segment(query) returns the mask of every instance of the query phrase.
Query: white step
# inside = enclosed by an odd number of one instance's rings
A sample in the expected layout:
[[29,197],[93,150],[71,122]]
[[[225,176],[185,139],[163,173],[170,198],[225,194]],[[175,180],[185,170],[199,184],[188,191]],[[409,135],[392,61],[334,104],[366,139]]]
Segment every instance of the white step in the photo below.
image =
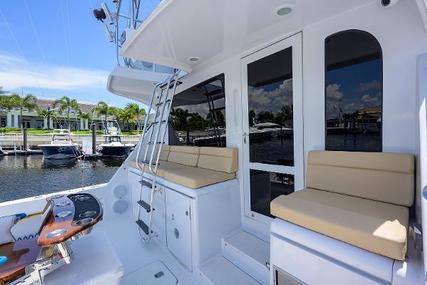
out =
[[202,277],[203,277],[212,284],[219,285],[260,285],[257,281],[241,270],[225,258],[221,256],[214,259],[202,267],[200,272]]
[[270,262],[270,247],[268,243],[245,231],[241,231],[227,238],[222,241],[222,255],[242,270],[248,273],[252,277],[262,284],[269,284],[270,274],[266,264]]

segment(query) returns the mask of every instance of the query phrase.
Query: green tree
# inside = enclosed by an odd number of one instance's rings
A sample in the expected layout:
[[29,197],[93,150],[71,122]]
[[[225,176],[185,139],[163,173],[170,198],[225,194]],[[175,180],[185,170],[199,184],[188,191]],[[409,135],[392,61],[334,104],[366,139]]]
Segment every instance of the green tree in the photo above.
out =
[[81,110],[79,105],[77,101],[66,96],[64,96],[60,99],[55,101],[53,105],[54,108],[59,107],[59,112],[62,112],[60,113],[66,112],[67,116],[67,126],[70,131],[71,127],[71,123],[70,116],[72,111],[73,111],[78,114]]
[[110,108],[106,102],[102,101],[100,101],[94,109],[94,110],[98,116],[104,116],[105,123],[107,120],[108,116],[110,113]]
[[134,114],[134,118],[133,121],[136,121],[137,129],[138,133],[141,127],[141,122],[144,117],[146,114],[146,113],[145,109],[141,108],[138,104],[134,103],[128,103],[125,108],[127,110],[128,110]]
[[172,124],[175,130],[180,131],[189,129],[188,128],[188,118],[190,117],[190,113],[186,110],[180,108],[176,108],[171,111]]
[[51,129],[51,124],[50,122],[52,118],[56,117],[55,114],[56,116],[54,109],[53,109],[50,107],[46,108],[48,109],[40,110],[38,112],[39,116],[40,116],[46,119],[47,121],[47,129]]
[[22,97],[17,94],[12,94],[9,98],[9,105],[11,108],[14,107],[19,109],[20,110],[19,123],[21,130],[22,131],[24,127],[23,122],[23,110],[26,109],[29,111],[32,111],[37,109],[37,98],[34,96],[30,94],[23,96]]
[[0,110],[10,110],[12,107],[10,103],[12,102],[10,102],[10,98],[9,96],[1,95],[0,96]]
[[134,125],[137,123],[135,110],[131,108],[125,108],[120,111],[119,117],[127,129],[130,129],[130,125]]

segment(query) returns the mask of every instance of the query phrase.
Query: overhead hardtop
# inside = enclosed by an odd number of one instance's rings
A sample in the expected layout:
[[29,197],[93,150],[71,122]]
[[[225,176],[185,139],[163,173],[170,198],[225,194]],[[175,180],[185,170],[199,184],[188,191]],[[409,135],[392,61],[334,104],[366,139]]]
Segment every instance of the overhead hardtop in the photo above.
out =
[[[163,0],[150,16],[134,31],[128,34],[128,37],[120,53],[125,57],[160,64],[180,69],[189,72],[207,62],[212,63],[218,62],[236,55],[243,55],[253,53],[262,44],[295,32],[322,20],[363,6],[370,5],[374,8],[381,7],[381,1],[364,0],[352,1],[341,1],[329,0],[317,1],[305,0],[293,1],[287,4],[282,1],[258,1],[236,0],[232,1],[222,0],[189,0],[185,1]],[[378,13],[387,13],[386,9],[380,9]],[[283,8],[287,9],[287,14],[282,14]]]

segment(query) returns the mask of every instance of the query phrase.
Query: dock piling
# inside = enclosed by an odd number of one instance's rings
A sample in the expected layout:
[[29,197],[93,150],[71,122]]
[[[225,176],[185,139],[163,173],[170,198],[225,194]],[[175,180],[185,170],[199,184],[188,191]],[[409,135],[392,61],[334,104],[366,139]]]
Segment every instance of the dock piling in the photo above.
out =
[[27,132],[27,128],[23,128],[23,150],[26,151],[28,150],[28,141]]
[[96,125],[94,124],[91,125],[92,137],[92,154],[95,155],[96,153]]

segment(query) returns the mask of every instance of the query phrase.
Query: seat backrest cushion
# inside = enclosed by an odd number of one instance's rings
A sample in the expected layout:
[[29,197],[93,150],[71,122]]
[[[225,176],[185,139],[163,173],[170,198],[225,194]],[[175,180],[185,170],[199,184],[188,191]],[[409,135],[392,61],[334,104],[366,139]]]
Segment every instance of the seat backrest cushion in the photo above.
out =
[[200,154],[198,163],[198,167],[223,172],[230,173],[234,173],[238,170],[237,156],[237,152],[238,154],[237,148],[230,148],[208,147],[200,147]]
[[169,145],[163,145],[161,150],[159,159],[162,161],[166,161],[168,160],[169,152],[170,154],[170,149]]
[[313,151],[309,153],[306,180],[306,186],[310,188],[354,196],[389,203],[410,207],[414,201],[414,162],[415,164],[414,156],[409,154],[385,153],[352,152],[332,151]]
[[194,167],[197,166],[199,155],[200,148],[198,147],[186,146],[170,146],[169,156],[168,157],[168,161],[171,162]]

